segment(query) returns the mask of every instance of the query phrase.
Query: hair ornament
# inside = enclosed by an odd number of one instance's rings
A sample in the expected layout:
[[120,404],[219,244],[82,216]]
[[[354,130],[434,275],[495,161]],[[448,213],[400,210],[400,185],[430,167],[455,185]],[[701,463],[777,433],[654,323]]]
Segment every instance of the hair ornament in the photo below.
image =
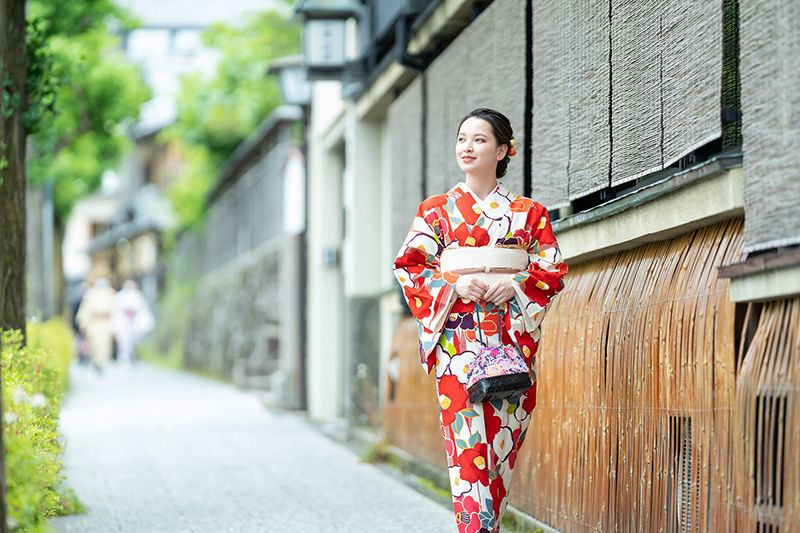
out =
[[517,144],[516,139],[511,138],[513,139],[510,140],[510,145],[507,154],[509,157],[513,157],[517,154],[516,145]]

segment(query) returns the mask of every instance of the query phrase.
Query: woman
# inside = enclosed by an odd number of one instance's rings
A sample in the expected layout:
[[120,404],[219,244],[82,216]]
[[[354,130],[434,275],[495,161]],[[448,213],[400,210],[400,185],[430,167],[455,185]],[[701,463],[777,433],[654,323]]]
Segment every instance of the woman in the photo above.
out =
[[522,444],[536,399],[536,382],[521,396],[514,399],[470,404],[466,387],[468,367],[482,343],[498,344],[498,323],[503,344],[516,344],[532,367],[539,339],[539,328],[549,302],[561,290],[568,267],[561,258],[546,209],[532,200],[509,192],[498,184],[516,150],[509,119],[495,110],[480,108],[467,115],[460,123],[455,150],[457,161],[466,178],[446,193],[426,199],[420,206],[393,267],[411,311],[418,322],[421,362],[429,374],[435,370],[442,436],[445,441],[458,532],[498,532],[518,451]]
[[111,323],[111,315],[115,293],[108,280],[103,277],[99,277],[84,295],[77,312],[76,319],[79,326],[87,341],[91,363],[98,372],[102,372],[111,357],[113,349],[113,341]]

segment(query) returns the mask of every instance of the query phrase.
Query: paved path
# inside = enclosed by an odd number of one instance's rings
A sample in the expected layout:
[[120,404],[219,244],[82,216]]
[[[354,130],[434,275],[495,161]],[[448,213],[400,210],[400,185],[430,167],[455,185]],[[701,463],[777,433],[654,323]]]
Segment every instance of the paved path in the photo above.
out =
[[229,386],[187,374],[143,364],[128,370],[112,367],[102,377],[85,367],[72,369],[72,390],[65,403],[60,423],[67,442],[65,458],[68,482],[89,509],[86,515],[59,518],[51,521],[57,531],[106,532],[349,532],[448,532],[456,530],[449,511],[374,467],[360,462],[350,451],[324,437],[295,415],[266,410],[256,398]]

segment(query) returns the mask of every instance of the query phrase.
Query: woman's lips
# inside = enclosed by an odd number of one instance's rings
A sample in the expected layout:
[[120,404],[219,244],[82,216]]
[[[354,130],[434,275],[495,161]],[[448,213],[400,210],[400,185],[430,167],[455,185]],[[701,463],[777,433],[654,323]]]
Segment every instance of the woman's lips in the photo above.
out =
[[475,157],[467,156],[463,157],[462,156],[462,161],[466,162],[470,162],[475,160]]

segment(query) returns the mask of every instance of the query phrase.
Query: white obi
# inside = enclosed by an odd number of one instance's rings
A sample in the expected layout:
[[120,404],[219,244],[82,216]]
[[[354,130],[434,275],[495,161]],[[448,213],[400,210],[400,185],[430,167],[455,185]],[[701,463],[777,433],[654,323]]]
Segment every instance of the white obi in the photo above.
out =
[[529,258],[526,250],[519,248],[510,248],[490,246],[482,247],[461,247],[444,249],[440,258],[440,267],[443,272],[453,272],[461,274],[472,274],[490,284],[498,279],[527,269]]

